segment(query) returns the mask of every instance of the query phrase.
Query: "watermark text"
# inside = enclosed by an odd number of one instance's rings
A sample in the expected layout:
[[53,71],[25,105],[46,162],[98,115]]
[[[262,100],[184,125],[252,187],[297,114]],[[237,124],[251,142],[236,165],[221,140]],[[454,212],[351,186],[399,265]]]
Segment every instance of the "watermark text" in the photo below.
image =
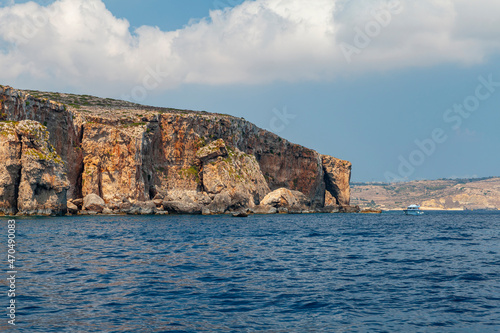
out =
[[7,241],[7,262],[8,266],[7,275],[8,275],[7,279],[9,304],[7,308],[8,323],[11,325],[15,325],[16,317],[16,276],[17,272],[15,262],[16,264],[16,224],[15,220],[8,220]]

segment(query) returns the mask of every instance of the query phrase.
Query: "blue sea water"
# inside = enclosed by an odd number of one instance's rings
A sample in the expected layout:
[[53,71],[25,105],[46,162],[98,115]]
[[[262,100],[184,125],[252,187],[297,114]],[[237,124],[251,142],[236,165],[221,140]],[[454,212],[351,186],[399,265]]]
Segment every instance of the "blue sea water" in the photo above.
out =
[[[4,278],[0,284],[3,313],[0,317],[0,331],[41,332],[500,332],[500,217],[499,213],[431,212],[418,218],[394,212],[378,215],[332,214],[252,216],[247,218],[188,216],[123,216],[17,219],[16,327],[7,324],[8,286]],[[7,219],[0,220],[4,236],[0,246],[7,254]],[[7,262],[3,261],[1,269],[7,274]]]

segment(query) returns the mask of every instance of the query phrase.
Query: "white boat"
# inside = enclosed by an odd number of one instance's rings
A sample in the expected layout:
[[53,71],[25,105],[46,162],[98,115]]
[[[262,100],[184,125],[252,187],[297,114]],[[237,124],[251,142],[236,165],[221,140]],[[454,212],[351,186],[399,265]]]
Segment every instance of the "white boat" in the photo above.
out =
[[424,213],[424,212],[420,210],[420,206],[418,205],[410,205],[410,207],[409,205],[405,211],[404,209],[404,213],[407,215],[423,215]]

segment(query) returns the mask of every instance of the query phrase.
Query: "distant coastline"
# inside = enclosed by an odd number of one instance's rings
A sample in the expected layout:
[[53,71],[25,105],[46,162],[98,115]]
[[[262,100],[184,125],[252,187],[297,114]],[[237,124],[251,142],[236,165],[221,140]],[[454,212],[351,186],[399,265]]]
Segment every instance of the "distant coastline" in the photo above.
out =
[[358,205],[363,209],[372,208],[386,210],[402,210],[407,206],[411,204],[419,204],[422,210],[442,210],[446,211],[477,210],[498,210],[500,207],[500,177],[486,177],[488,178],[464,179],[452,179],[424,180],[395,183],[351,183],[351,201],[353,205]]
[[[474,209],[474,210],[459,208],[450,208],[448,209],[444,208],[426,207],[424,206],[419,208],[423,211],[464,211],[462,212],[469,211],[500,211],[500,209],[494,208],[496,209]],[[393,208],[395,209],[383,210],[384,211],[402,211],[405,209],[403,208],[399,209],[397,208]]]

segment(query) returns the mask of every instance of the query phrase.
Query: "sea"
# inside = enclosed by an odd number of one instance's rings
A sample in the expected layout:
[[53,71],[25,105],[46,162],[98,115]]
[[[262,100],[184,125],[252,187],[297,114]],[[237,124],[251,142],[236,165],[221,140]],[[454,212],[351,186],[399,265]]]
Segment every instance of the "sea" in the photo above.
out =
[[[226,216],[87,216],[47,218],[15,218],[15,225],[6,218],[1,218],[0,269],[4,276],[0,284],[0,332],[364,332],[500,332],[500,213],[494,211],[474,212],[428,212],[422,216],[406,216],[400,211],[373,215],[353,214],[265,215],[237,218]],[[9,224],[14,235],[15,246],[8,247]],[[9,293],[13,286],[16,294]]]

